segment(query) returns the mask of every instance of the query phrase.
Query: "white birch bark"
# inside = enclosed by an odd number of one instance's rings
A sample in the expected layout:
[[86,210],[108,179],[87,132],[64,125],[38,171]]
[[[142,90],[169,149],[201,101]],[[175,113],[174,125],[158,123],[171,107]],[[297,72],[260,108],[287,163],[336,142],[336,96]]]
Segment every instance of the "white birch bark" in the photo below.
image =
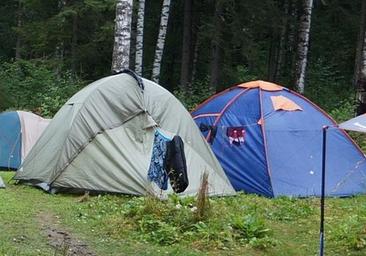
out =
[[355,65],[354,72],[354,84],[357,89],[357,82],[358,82],[361,70],[362,69],[360,65],[361,65],[363,54],[364,44],[366,21],[366,3],[364,0],[362,3],[360,25],[356,51]]
[[356,88],[357,110],[357,115],[362,114],[366,112],[366,2],[362,3],[360,32],[357,52],[356,57],[356,65],[355,67],[356,71],[356,75],[355,80]]
[[133,0],[117,0],[116,9],[115,27],[114,38],[114,45],[112,59],[112,73],[117,73],[125,69],[129,68],[129,59],[130,49],[131,31],[132,9]]
[[366,77],[365,78],[366,72],[366,32],[365,30],[363,37],[363,43],[361,55],[360,69],[361,75],[360,73],[361,78],[365,79]]
[[143,58],[143,39],[144,25],[145,5],[145,0],[139,0],[137,24],[136,28],[137,28],[136,38],[136,42],[135,63],[135,71],[138,75],[142,76]]
[[170,0],[164,0],[163,3],[161,17],[160,24],[159,33],[156,46],[152,74],[152,80],[158,83],[159,81],[160,76],[161,64],[164,48],[166,35],[169,16],[170,8]]
[[301,15],[299,27],[298,35],[297,58],[296,64],[295,83],[297,89],[300,93],[304,93],[305,85],[305,80],[307,61],[307,57],[309,46],[309,42],[311,22],[312,8],[313,4],[313,0],[303,0],[303,14]]

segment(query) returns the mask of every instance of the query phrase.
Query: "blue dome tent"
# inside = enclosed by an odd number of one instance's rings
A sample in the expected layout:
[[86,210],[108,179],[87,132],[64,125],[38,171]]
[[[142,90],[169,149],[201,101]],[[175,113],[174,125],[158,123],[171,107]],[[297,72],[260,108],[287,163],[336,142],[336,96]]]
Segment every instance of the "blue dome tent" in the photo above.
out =
[[[261,81],[253,81],[232,87],[210,98],[197,107],[192,113],[193,118],[208,141],[235,189],[270,197],[274,197],[283,195],[304,197],[309,196],[319,196],[321,192],[322,142],[322,126],[336,127],[336,122],[322,110],[304,97],[286,88],[272,83]],[[346,133],[338,128],[328,129],[327,140],[327,157],[326,162],[328,173],[326,187],[327,196],[347,196],[366,192],[366,160],[364,155],[358,147]]]
[[4,112],[0,114],[0,168],[13,169],[18,169],[22,161],[48,124],[50,120],[44,119],[32,113],[21,111],[12,111],[10,112]]

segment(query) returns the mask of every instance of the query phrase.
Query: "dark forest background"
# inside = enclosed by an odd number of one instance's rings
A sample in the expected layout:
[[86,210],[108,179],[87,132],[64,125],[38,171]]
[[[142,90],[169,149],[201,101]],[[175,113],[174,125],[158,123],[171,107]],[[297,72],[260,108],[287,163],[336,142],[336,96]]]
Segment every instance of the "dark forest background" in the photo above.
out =
[[[111,63],[114,35],[115,0],[1,0],[0,12],[0,108],[5,109],[27,109],[45,116],[52,116],[71,95],[90,82],[111,74]],[[182,78],[182,52],[185,5],[184,0],[172,0],[160,79],[160,84],[180,97],[189,109],[215,92],[239,83],[255,79],[269,80],[294,89],[294,70],[297,40],[297,29],[301,21],[302,1],[290,0],[212,0],[192,1],[192,9],[189,13],[192,21],[192,39],[189,46],[191,59],[189,67],[188,77]],[[314,0],[310,36],[310,44],[306,77],[305,95],[329,112],[339,121],[354,115],[357,103],[355,99],[355,64],[357,44],[360,40],[360,24],[362,13],[362,0],[345,1],[339,0]],[[143,76],[150,79],[159,25],[162,1],[146,1],[144,40]],[[132,23],[132,37],[130,62],[132,69],[134,64],[134,45],[136,17],[134,12]],[[189,87],[181,86],[182,79],[188,79]],[[134,10],[136,13],[138,1],[134,1]],[[217,68],[213,69],[213,62],[218,63]]]

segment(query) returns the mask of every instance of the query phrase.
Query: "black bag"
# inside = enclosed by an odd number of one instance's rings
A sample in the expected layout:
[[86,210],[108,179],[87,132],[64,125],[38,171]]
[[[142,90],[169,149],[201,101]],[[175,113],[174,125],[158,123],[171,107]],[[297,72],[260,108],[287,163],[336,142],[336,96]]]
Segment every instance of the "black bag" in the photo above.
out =
[[215,137],[217,133],[217,126],[213,126],[204,124],[205,123],[200,123],[200,124],[199,128],[201,132],[204,132],[209,131],[210,136],[209,137],[207,140],[208,143],[212,145],[214,141]]
[[167,149],[167,155],[166,168],[169,179],[174,192],[179,193],[183,192],[187,188],[189,184],[187,172],[187,168],[185,155],[184,150],[184,144],[180,136],[174,136],[172,141],[168,142]]

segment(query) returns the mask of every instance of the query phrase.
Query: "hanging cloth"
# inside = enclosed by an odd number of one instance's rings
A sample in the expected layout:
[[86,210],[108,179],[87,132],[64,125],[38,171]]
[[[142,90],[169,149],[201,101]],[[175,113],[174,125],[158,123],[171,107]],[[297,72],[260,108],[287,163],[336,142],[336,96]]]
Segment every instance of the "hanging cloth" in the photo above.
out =
[[150,165],[147,176],[149,181],[155,182],[159,188],[163,190],[167,190],[168,184],[168,177],[166,169],[167,153],[167,143],[171,140],[163,134],[158,130],[156,130],[154,136],[154,140],[151,160]]
[[230,144],[233,144],[237,146],[240,146],[240,144],[244,143],[245,139],[245,131],[243,127],[228,127],[227,130],[227,135],[229,139]]
[[170,183],[174,192],[179,193],[183,192],[187,188],[189,184],[187,172],[187,167],[185,155],[184,150],[184,145],[183,141],[180,136],[174,136],[172,141],[168,142],[167,153],[166,169],[169,177]]
[[209,131],[209,136],[207,140],[208,143],[213,144],[215,137],[217,133],[217,126],[213,126],[202,123],[201,122],[199,128],[201,132],[204,132]]

